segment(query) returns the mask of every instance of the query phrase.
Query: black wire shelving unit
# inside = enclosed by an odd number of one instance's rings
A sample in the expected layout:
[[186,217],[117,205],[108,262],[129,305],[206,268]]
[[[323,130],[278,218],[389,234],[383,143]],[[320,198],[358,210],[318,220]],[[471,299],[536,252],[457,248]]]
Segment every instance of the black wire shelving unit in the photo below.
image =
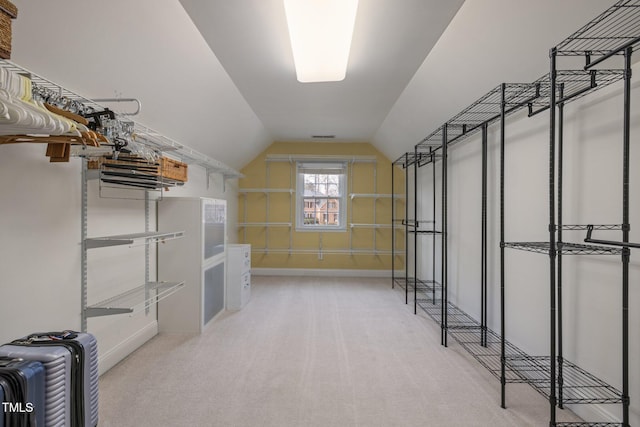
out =
[[[398,255],[396,248],[396,243],[397,239],[396,234],[398,225],[403,224],[406,217],[408,190],[407,183],[408,177],[406,169],[411,165],[409,157],[410,153],[406,153],[401,156],[392,162],[391,178],[392,180],[392,206],[391,208],[392,222],[392,285],[394,289],[396,285],[405,287],[407,279],[406,253],[407,249],[406,232],[403,226],[403,232],[405,235],[403,254],[401,255],[402,261],[402,268],[403,276],[396,273],[398,269],[396,263],[396,258]],[[399,196],[395,190],[396,174],[396,167],[400,167],[404,170],[405,180],[404,192]],[[405,198],[405,211],[401,218],[398,218],[398,214],[396,211],[396,199],[400,196]]]
[[[397,218],[397,214],[392,203],[392,242],[392,288],[399,287],[405,291],[405,303],[408,304],[410,290],[415,291],[426,282],[421,279],[417,278],[417,270],[414,262],[414,272],[413,276],[409,275],[409,236],[413,234],[425,232],[420,228],[422,221],[417,221],[414,219],[409,219],[409,195],[410,189],[409,172],[412,167],[415,174],[417,164],[425,161],[425,156],[414,152],[406,152],[392,163],[392,200],[396,201],[395,184],[396,165],[404,170],[404,185],[405,191],[403,195],[405,202],[405,210],[402,218]],[[402,227],[404,235],[404,245],[402,269],[405,275],[397,275],[396,256],[396,227],[398,224]],[[417,188],[414,182],[414,197],[417,193]]]
[[[441,255],[441,268],[439,280],[436,276],[437,248],[436,238],[440,236],[442,248],[446,247],[446,202],[447,198],[446,179],[442,179],[440,185],[442,214],[440,218],[441,224],[437,223],[437,188],[436,165],[437,160],[442,160],[442,177],[446,178],[446,147],[443,143],[443,135],[446,135],[446,125],[434,132],[415,147],[415,154],[423,157],[423,161],[417,163],[414,173],[415,187],[417,189],[418,177],[418,168],[430,165],[432,185],[431,193],[432,197],[432,208],[430,214],[433,219],[423,223],[423,229],[415,229],[416,237],[414,244],[415,266],[417,266],[418,256],[417,235],[431,236],[431,273],[430,278],[423,281],[422,286],[414,288],[414,314],[417,314],[418,306],[424,310],[427,306],[433,312],[438,311],[440,312],[441,344],[447,346],[446,325],[447,312],[442,303],[442,294],[446,298],[447,292],[446,283],[447,279],[446,260],[446,251],[442,250]],[[419,198],[417,190],[414,194],[414,206],[416,218],[419,214]],[[430,297],[431,303],[425,303]]]
[[[629,152],[631,61],[632,50],[640,43],[640,0],[621,0],[550,51],[550,72],[531,83],[504,83],[489,92],[441,126],[417,144],[414,153],[406,153],[404,165],[414,167],[414,218],[418,218],[417,169],[426,165],[433,165],[433,220],[431,228],[419,228],[422,222],[409,219],[408,207],[404,222],[406,236],[414,233],[414,277],[403,278],[407,304],[410,286],[414,293],[414,313],[418,306],[441,327],[441,343],[446,346],[448,334],[501,382],[501,406],[506,408],[506,383],[527,383],[548,400],[550,407],[550,426],[629,426],[628,292],[630,248],[640,248],[640,244],[629,242]],[[563,179],[563,126],[565,105],[619,81],[624,81],[622,224],[563,224],[562,203]],[[607,255],[622,256],[622,390],[617,389],[563,357],[562,303],[562,259],[570,255]],[[481,292],[481,320],[477,321],[448,300],[447,225],[447,152],[453,146],[478,132],[482,132],[482,242],[480,282]],[[530,117],[549,110],[549,240],[541,242],[506,242],[505,237],[505,118],[525,107]],[[549,288],[550,344],[548,355],[529,355],[506,340],[505,297],[505,249],[516,249],[550,256]],[[487,153],[487,128],[496,122],[500,126],[500,334],[487,327]],[[622,422],[556,422],[556,408],[563,408],[565,404],[622,404]],[[441,236],[441,282],[435,280],[436,243],[433,239],[433,278],[428,280],[417,279],[417,238],[419,234]],[[436,161],[441,161],[441,207],[440,228],[436,229]],[[558,58],[565,56],[584,57],[584,67],[558,67]],[[621,241],[604,240],[592,238],[595,231],[622,231]],[[586,231],[584,242],[564,241],[565,231]],[[612,57],[623,57],[624,66],[605,68]]]
[[[640,44],[640,0],[621,0],[550,50],[550,73],[537,81],[541,88],[541,96],[529,105],[529,116],[549,109],[549,240],[544,242],[506,242],[504,238],[504,166],[501,167],[501,263],[502,321],[504,326],[504,248],[516,249],[548,255],[550,266],[549,285],[550,318],[549,356],[510,356],[503,350],[501,370],[514,372],[548,399],[550,408],[550,426],[629,426],[629,392],[628,346],[629,338],[628,299],[630,248],[640,246],[629,242],[629,169],[631,62],[633,48]],[[623,143],[622,223],[601,225],[581,224],[563,225],[563,140],[564,108],[568,103],[622,80],[624,85]],[[622,390],[617,389],[564,358],[563,349],[563,257],[570,255],[621,255],[622,277]],[[574,423],[557,422],[556,409],[568,404],[620,404],[622,408],[622,422],[587,421]],[[593,230],[622,231],[622,241],[599,240],[591,238]],[[560,64],[559,57],[584,57],[584,65],[579,68],[564,69]],[[565,241],[564,231],[587,231],[587,238],[581,243]],[[624,65],[606,69],[601,67],[615,62],[614,57],[622,57]],[[502,406],[505,407],[505,385],[507,381],[502,380]],[[504,142],[501,146],[501,158],[504,165]],[[501,335],[504,341],[504,327]]]
[[[541,95],[542,83],[505,83],[494,88],[435,130],[416,145],[416,152],[427,156],[427,161],[416,163],[419,167],[431,163],[433,167],[433,215],[436,216],[435,161],[442,160],[441,195],[441,237],[441,283],[433,282],[440,285],[441,295],[436,299],[436,286],[431,287],[431,298],[419,298],[416,291],[416,303],[441,325],[441,344],[447,346],[447,335],[458,329],[476,329],[479,345],[485,348],[488,344],[487,309],[488,284],[487,279],[487,262],[488,254],[487,219],[488,127],[497,122],[503,122],[508,115],[533,105]],[[447,151],[456,144],[477,133],[481,134],[482,147],[481,206],[480,212],[482,224],[481,228],[480,321],[475,321],[448,301],[448,292],[447,229],[448,225],[447,182]],[[436,244],[434,239],[433,246],[433,263],[435,271]],[[436,313],[438,306],[441,314]]]

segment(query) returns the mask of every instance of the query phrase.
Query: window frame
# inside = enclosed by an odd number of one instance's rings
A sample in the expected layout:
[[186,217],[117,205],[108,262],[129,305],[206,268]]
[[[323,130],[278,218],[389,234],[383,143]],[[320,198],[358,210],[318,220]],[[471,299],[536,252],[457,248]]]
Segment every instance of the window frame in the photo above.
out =
[[[347,227],[346,221],[347,217],[347,180],[348,162],[344,161],[296,161],[296,201],[295,205],[296,231],[309,232],[347,232]],[[338,196],[328,196],[321,195],[305,196],[305,186],[304,179],[305,171],[310,171],[314,170],[319,171],[325,169],[328,171],[327,175],[339,175],[338,184]],[[318,212],[329,217],[331,213],[328,206],[330,200],[336,199],[338,204],[338,225],[312,224],[305,223],[305,200],[312,198],[318,200],[326,200],[327,209]],[[339,174],[330,172],[340,170]],[[319,173],[316,175],[323,175]]]

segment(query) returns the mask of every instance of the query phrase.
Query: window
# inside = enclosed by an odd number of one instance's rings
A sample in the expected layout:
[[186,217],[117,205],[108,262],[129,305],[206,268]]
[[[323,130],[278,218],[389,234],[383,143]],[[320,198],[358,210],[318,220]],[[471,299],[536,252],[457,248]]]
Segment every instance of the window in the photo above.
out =
[[297,167],[297,189],[296,206],[297,230],[346,230],[346,204],[345,185],[347,168],[346,163],[298,162]]

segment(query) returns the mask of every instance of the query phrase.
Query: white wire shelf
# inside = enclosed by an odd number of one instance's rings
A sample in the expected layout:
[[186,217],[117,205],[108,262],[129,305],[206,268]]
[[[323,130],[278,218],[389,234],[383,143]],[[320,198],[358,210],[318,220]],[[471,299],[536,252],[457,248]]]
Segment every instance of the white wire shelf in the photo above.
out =
[[298,249],[276,248],[252,248],[252,252],[269,254],[270,253],[300,254],[311,254],[334,255],[389,255],[393,252],[389,250],[359,249]]
[[[386,229],[395,228],[390,224],[380,224],[360,223],[353,223],[349,224],[350,228],[362,228],[381,229]],[[396,229],[397,228],[405,228],[402,226],[395,226]]]
[[237,223],[239,227],[291,227],[293,223],[281,222],[245,222],[241,223]]
[[[85,308],[86,317],[96,317],[120,314],[135,314],[138,312],[142,312],[157,302],[171,295],[179,290],[184,286],[185,282],[151,282],[146,285],[140,286],[91,306]],[[156,292],[152,297],[147,298],[148,292]]]
[[351,193],[349,195],[352,200],[355,198],[366,198],[381,199],[397,197],[398,196],[394,196],[391,194],[386,194],[364,193]]
[[137,242],[144,244],[148,244],[158,242],[163,242],[183,237],[184,235],[184,231],[180,231],[178,232],[150,232],[127,234],[110,236],[87,238],[85,241],[86,248],[89,249],[113,246],[126,245],[131,245]]
[[[221,173],[225,179],[244,177],[241,173],[223,163],[167,137],[143,124],[134,121],[127,114],[115,112],[117,118],[123,121],[133,123],[136,141],[162,153],[169,153],[167,157],[173,157],[186,163],[203,167],[208,173]],[[32,82],[42,87],[47,88],[58,93],[63,97],[79,102],[98,111],[106,109],[101,104],[67,89],[19,65],[7,60],[0,59],[0,67],[8,70],[14,73],[28,75]],[[93,156],[104,155],[105,148],[95,149],[91,147],[72,146],[72,153],[76,156]]]
[[246,188],[242,189],[239,189],[238,192],[239,194],[256,193],[284,193],[293,194],[294,190],[289,188],[290,189],[283,189],[263,188]]

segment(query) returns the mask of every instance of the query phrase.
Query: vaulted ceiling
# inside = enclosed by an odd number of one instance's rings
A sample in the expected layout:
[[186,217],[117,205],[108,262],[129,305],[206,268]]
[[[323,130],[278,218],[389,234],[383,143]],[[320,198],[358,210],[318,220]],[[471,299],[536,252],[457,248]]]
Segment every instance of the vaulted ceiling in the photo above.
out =
[[[244,0],[231,2],[227,0],[179,0],[233,81],[275,140],[309,140],[314,135],[334,135],[337,141],[370,141],[393,105],[441,35],[464,0],[361,0],[359,4],[346,79],[339,82],[315,83],[299,83],[296,79],[293,59],[282,0]],[[331,22],[326,22],[326,29],[331,32]]]
[[347,76],[343,82],[302,84],[296,80],[282,0],[111,0],[107,2],[13,0],[20,10],[14,25],[12,60],[89,98],[134,97],[141,100],[144,108],[136,120],[233,167],[240,169],[275,140],[311,141],[311,135],[335,135],[337,141],[369,141],[390,158],[398,157],[439,125],[501,82],[531,82],[548,70],[548,49],[612,4],[612,0],[360,0]]

